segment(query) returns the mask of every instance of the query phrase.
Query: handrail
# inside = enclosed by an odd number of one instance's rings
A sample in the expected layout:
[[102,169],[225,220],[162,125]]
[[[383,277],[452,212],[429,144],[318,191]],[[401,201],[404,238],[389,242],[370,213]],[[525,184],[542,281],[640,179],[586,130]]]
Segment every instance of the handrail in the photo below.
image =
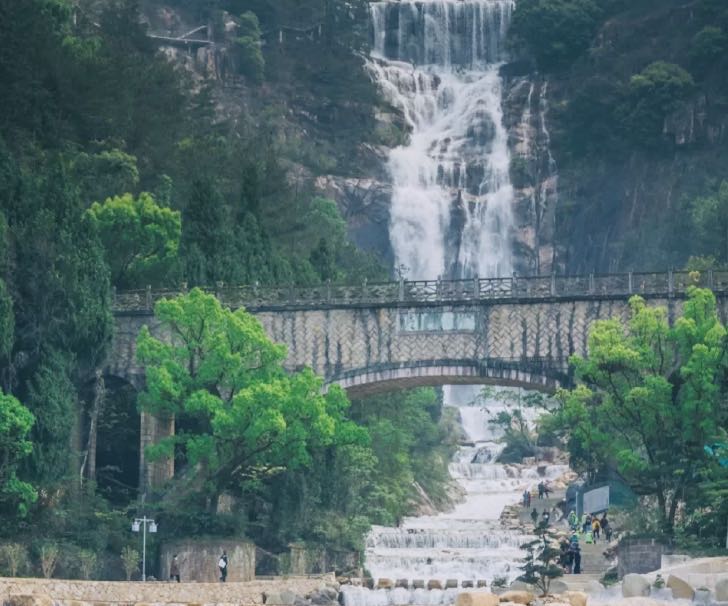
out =
[[[593,298],[621,298],[636,294],[650,297],[663,296],[672,297],[685,295],[689,287],[694,285],[709,288],[717,292],[728,292],[728,271],[711,271],[701,273],[684,271],[652,272],[641,272],[618,274],[516,276],[501,278],[476,278],[453,280],[422,280],[363,283],[353,285],[327,283],[314,286],[276,285],[272,286],[254,285],[229,286],[222,283],[202,289],[217,296],[224,305],[231,308],[270,309],[349,307],[371,305],[409,305],[527,300]],[[189,291],[184,284],[178,289],[147,289],[120,291],[114,290],[112,308],[115,313],[136,312],[151,312],[158,300],[179,295]]]

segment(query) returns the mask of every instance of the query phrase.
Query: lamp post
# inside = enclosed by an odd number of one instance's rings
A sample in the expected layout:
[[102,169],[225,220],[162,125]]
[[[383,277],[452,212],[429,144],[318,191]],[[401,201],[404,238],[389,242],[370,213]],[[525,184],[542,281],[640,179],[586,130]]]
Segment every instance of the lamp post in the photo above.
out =
[[142,581],[146,581],[146,543],[147,523],[149,526],[149,533],[156,533],[158,528],[156,522],[152,519],[145,516],[141,518],[135,518],[132,524],[131,530],[134,532],[139,532],[141,526],[143,537],[142,570]]

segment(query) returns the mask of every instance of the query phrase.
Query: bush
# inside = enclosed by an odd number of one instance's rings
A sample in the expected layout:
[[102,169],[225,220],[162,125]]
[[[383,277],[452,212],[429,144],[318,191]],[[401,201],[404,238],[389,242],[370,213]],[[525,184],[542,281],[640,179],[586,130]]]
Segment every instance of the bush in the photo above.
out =
[[261,40],[261,32],[259,22],[257,16],[252,12],[248,11],[240,16],[240,29],[241,35],[235,39],[238,51],[239,67],[239,71],[244,75],[248,77],[254,82],[259,83],[263,80],[265,64],[262,53]]
[[512,31],[523,39],[536,58],[540,68],[548,71],[570,63],[588,48],[603,15],[603,11],[597,3],[592,0],[520,0],[517,5],[512,24]]
[[0,556],[6,565],[9,571],[11,577],[16,577],[19,572],[27,567],[28,563],[28,557],[27,548],[23,545],[16,543],[6,543],[0,547]]
[[662,61],[658,61],[649,65],[641,72],[630,79],[626,100],[620,111],[621,122],[624,130],[635,143],[651,146],[661,143],[664,123],[667,116],[678,109],[693,92],[695,84],[691,74],[678,65]]
[[41,569],[44,578],[51,578],[59,562],[60,556],[60,550],[58,545],[54,543],[47,543],[41,546],[39,554]]
[[139,562],[140,556],[138,551],[129,546],[125,546],[121,553],[121,558],[124,571],[126,576],[126,580],[130,581],[133,574],[139,570]]
[[78,564],[81,575],[84,580],[89,580],[92,576],[97,564],[97,557],[95,553],[89,550],[81,550],[78,555]]

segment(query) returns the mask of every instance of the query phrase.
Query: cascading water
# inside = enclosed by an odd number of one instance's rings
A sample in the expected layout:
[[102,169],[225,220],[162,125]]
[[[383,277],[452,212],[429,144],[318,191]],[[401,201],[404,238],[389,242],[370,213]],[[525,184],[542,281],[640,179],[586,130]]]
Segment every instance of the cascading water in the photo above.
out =
[[[512,268],[511,246],[513,190],[509,176],[510,159],[506,132],[502,122],[500,65],[504,58],[504,41],[515,0],[392,0],[371,3],[373,48],[368,67],[386,98],[401,110],[411,129],[410,143],[390,151],[389,166],[393,186],[390,233],[396,266],[406,266],[409,279],[491,277],[510,275]],[[495,464],[501,448],[488,418],[502,405],[492,401],[470,404],[477,390],[445,387],[445,404],[456,407],[469,442],[460,448],[450,467],[450,474],[464,487],[465,497],[450,513],[406,518],[398,528],[374,527],[366,539],[365,565],[374,578],[436,580],[485,580],[489,583],[497,576],[516,578],[523,534],[504,528],[498,521],[505,505],[517,502],[523,491],[541,480],[535,467]],[[450,604],[457,589],[368,589],[344,585],[342,589],[346,606],[385,606],[393,604]],[[546,467],[546,476],[554,477],[566,471],[562,466]]]
[[369,67],[386,98],[402,111],[412,131],[409,143],[391,151],[389,165],[393,186],[391,209],[390,237],[397,267],[404,264],[411,279],[508,276],[512,272],[511,245],[513,188],[509,176],[510,159],[506,131],[502,123],[500,64],[504,57],[503,44],[514,5],[514,0],[406,0],[372,3],[373,49]]

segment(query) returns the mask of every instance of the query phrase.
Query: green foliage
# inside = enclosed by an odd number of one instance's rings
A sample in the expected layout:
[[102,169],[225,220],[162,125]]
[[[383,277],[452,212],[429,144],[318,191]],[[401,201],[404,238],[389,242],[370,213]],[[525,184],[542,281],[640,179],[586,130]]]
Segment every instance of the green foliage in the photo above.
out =
[[261,33],[259,20],[254,12],[247,11],[240,16],[239,35],[235,40],[238,52],[239,71],[251,79],[254,83],[259,83],[263,80],[265,64],[261,47]]
[[728,263],[728,181],[722,181],[716,192],[712,195],[695,198],[690,206],[691,216],[696,238],[695,252],[714,255],[723,263]]
[[548,71],[561,67],[571,62],[588,48],[602,16],[603,12],[598,3],[591,0],[524,0],[517,3],[512,24],[512,31],[523,39],[536,58],[540,68]]
[[83,579],[87,580],[91,579],[97,566],[97,555],[92,551],[85,549],[81,549],[78,554],[78,563],[79,571]]
[[312,450],[332,444],[340,432],[362,436],[353,425],[343,425],[342,414],[349,404],[343,392],[335,387],[321,396],[321,380],[308,370],[291,375],[284,373],[281,365],[285,355],[284,349],[269,340],[259,322],[242,308],[234,312],[223,308],[214,297],[194,288],[188,295],[158,302],[154,312],[161,325],[171,331],[172,344],[165,343],[151,336],[147,328],[143,328],[138,340],[137,357],[146,367],[147,387],[138,399],[144,410],[175,415],[179,422],[191,421],[188,431],[162,441],[155,450],[157,455],[170,453],[173,446],[178,448],[177,461],[195,468],[197,480],[205,479],[204,495],[219,496],[223,491],[240,495],[247,485],[285,469],[296,469],[310,466]]
[[52,577],[59,563],[61,554],[60,548],[57,543],[47,542],[40,546],[38,555],[43,576],[47,579]]
[[7,567],[10,577],[15,577],[28,566],[28,554],[27,549],[24,545],[17,543],[5,543],[0,546],[0,557],[4,562]]
[[524,563],[520,568],[524,573],[517,579],[527,583],[532,584],[541,591],[542,596],[548,595],[552,580],[563,575],[563,571],[557,563],[561,551],[556,546],[558,542],[558,534],[550,528],[548,522],[542,521],[534,526],[533,534],[535,538],[521,545],[521,549],[526,552]]
[[138,288],[143,286],[164,284],[177,258],[181,229],[180,213],[158,205],[149,193],[141,193],[136,199],[130,194],[108,199],[102,204],[95,202],[87,212],[92,224],[97,231],[106,251],[106,259],[111,271],[111,282],[119,288]]
[[17,474],[21,463],[33,450],[33,445],[28,436],[35,420],[32,413],[15,398],[0,391],[0,504],[7,510],[14,510],[21,515],[26,515],[28,506],[37,499],[37,493],[32,485],[19,479]]
[[138,184],[140,177],[136,158],[118,149],[111,149],[93,153],[82,152],[73,158],[71,168],[74,176],[79,184],[82,200],[86,203],[102,200],[134,190]]
[[633,141],[649,145],[659,143],[662,139],[664,122],[670,113],[675,112],[693,92],[695,87],[692,76],[680,66],[662,61],[657,61],[649,65],[640,73],[630,79],[626,100],[621,110],[621,118],[625,131],[629,133]]
[[691,47],[689,53],[689,58],[692,66],[701,71],[711,67],[714,63],[722,58],[728,48],[728,37],[721,28],[713,26],[706,26],[693,37]]
[[726,331],[717,316],[715,298],[709,290],[692,288],[680,318],[670,328],[664,308],[648,307],[640,297],[633,297],[630,302],[632,315],[626,327],[618,320],[601,321],[592,326],[589,338],[589,358],[572,358],[580,384],[572,390],[559,392],[560,408],[557,413],[561,429],[566,437],[572,463],[579,470],[593,473],[599,469],[615,468],[623,480],[638,494],[656,498],[663,530],[672,532],[678,507],[685,495],[695,491],[700,482],[700,474],[707,461],[702,446],[715,442],[728,419],[723,382],[725,369],[724,346]]
[[137,550],[134,549],[129,546],[125,546],[121,553],[121,559],[123,568],[126,576],[126,580],[130,581],[134,573],[138,572],[139,566],[140,555]]

